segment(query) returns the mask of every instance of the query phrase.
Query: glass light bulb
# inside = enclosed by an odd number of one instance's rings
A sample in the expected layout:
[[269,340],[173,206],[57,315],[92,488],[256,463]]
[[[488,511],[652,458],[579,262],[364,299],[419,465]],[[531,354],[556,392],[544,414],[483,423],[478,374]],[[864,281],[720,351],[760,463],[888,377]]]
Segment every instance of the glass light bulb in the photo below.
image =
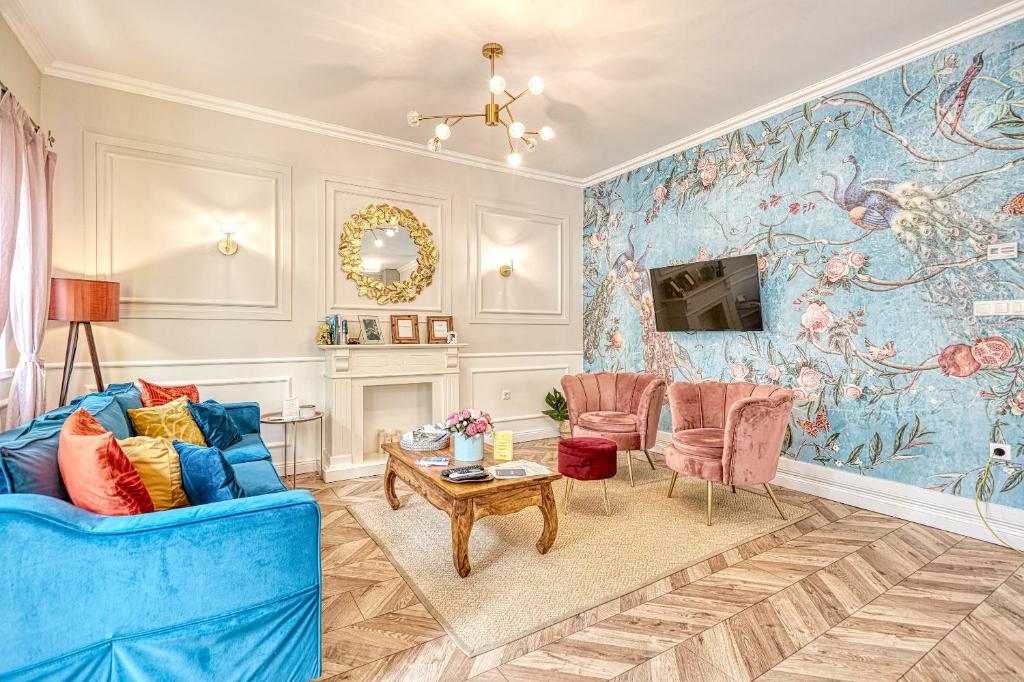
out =
[[539,95],[543,92],[545,84],[543,78],[538,75],[535,75],[528,80],[528,90],[534,95]]
[[427,143],[427,147],[429,151],[433,152],[437,152],[442,149],[442,145],[440,140],[436,137],[432,137]]
[[509,166],[514,167],[518,167],[522,161],[522,156],[518,153],[514,152],[507,155],[507,162]]
[[549,141],[555,137],[555,133],[553,129],[549,126],[543,126],[539,132],[541,139],[545,141]]
[[383,246],[383,240],[378,237],[374,239],[374,246],[379,248]]
[[506,87],[506,81],[501,75],[496,75],[489,79],[488,86],[489,90],[494,94],[498,95],[505,91]]
[[517,121],[512,123],[509,127],[509,134],[512,138],[517,139],[522,138],[525,132],[525,125],[521,122]]
[[447,124],[443,122],[438,124],[435,128],[435,136],[439,139],[443,141],[449,139],[451,135],[451,128]]
[[410,110],[407,114],[407,121],[409,126],[414,127],[418,126],[420,124],[420,120],[419,113],[414,110]]
[[538,143],[534,138],[530,137],[523,137],[523,143],[526,151],[531,152],[536,148]]

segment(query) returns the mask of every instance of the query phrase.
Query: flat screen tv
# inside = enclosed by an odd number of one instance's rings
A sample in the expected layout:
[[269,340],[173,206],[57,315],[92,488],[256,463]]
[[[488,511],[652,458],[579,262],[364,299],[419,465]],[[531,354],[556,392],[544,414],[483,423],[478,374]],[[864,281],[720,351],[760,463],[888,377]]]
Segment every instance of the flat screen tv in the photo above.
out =
[[657,330],[665,332],[674,331],[763,331],[759,275],[756,254],[649,269]]

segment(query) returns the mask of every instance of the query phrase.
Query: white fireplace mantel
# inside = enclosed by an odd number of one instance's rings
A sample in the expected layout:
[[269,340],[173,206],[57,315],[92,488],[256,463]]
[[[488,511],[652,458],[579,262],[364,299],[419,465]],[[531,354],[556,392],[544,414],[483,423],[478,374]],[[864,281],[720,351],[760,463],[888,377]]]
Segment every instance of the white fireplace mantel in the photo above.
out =
[[[318,346],[325,354],[324,376],[326,383],[327,456],[323,462],[322,479],[328,482],[384,473],[385,459],[376,450],[364,452],[364,393],[372,387],[429,384],[430,406],[421,406],[429,412],[431,422],[440,421],[459,407],[459,354],[467,344],[363,344],[359,345],[330,345]],[[415,416],[408,416],[402,428],[418,426]]]

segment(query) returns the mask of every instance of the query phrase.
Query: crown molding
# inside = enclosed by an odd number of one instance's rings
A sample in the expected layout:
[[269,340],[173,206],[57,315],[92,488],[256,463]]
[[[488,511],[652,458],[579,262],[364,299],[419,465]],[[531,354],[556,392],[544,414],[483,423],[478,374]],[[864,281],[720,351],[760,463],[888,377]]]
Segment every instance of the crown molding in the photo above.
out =
[[1024,0],[1014,1],[938,32],[911,44],[761,106],[752,109],[714,125],[581,179],[583,185],[588,186],[610,179],[670,155],[693,147],[748,125],[799,106],[812,99],[844,88],[949,46],[969,39],[1024,17]]
[[16,0],[0,0],[0,15],[7,24],[40,72],[44,71],[54,59],[20,3]]
[[59,78],[195,107],[330,137],[413,154],[420,156],[542,181],[582,188],[581,179],[546,171],[526,169],[513,169],[498,161],[453,151],[432,152],[413,142],[347,127],[171,86],[125,76],[101,70],[60,61],[54,61],[42,71],[44,75]]

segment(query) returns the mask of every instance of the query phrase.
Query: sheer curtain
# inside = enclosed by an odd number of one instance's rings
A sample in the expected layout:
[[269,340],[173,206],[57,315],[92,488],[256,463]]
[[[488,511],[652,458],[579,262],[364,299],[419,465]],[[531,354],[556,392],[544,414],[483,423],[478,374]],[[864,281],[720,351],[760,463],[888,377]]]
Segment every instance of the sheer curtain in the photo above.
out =
[[19,354],[19,360],[13,376],[7,410],[6,426],[11,427],[27,422],[45,409],[45,374],[42,360],[39,356],[48,310],[52,221],[52,186],[56,155],[46,150],[44,134],[35,132],[30,118],[8,90],[0,99],[0,201],[3,205],[0,218],[0,314],[11,323],[9,327]]

